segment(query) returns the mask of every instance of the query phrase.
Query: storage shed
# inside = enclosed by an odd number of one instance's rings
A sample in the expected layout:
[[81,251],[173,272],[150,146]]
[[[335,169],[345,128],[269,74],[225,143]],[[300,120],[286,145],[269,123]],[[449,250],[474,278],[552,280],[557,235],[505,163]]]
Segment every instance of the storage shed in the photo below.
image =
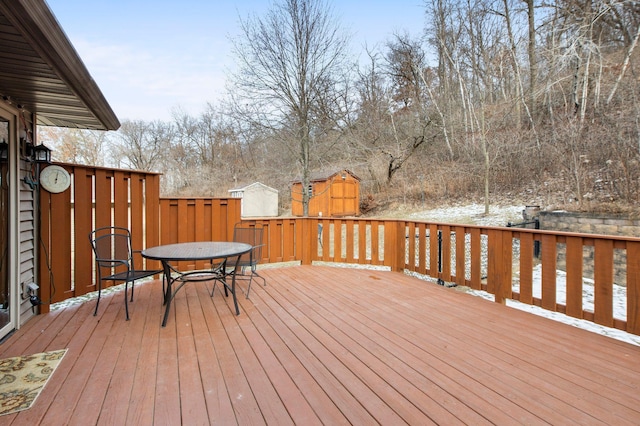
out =
[[246,186],[232,189],[228,191],[232,198],[241,198],[241,217],[274,217],[278,216],[278,192],[277,190],[259,182],[256,182]]
[[[309,204],[309,217],[326,217],[357,216],[361,215],[359,205],[360,201],[359,188],[361,179],[348,170],[344,169],[336,172],[315,175],[311,177],[308,190],[311,197]],[[292,214],[295,216],[303,216],[303,208],[302,199],[303,189],[301,180],[297,180],[292,183]]]

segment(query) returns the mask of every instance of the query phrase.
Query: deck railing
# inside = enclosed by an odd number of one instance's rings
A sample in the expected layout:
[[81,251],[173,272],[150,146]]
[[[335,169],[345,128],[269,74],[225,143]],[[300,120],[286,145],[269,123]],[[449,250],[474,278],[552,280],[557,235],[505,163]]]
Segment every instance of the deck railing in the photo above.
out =
[[[640,239],[622,237],[511,228],[491,227],[381,219],[351,219],[313,218],[281,219],[256,219],[250,222],[266,229],[266,248],[262,262],[267,263],[295,260],[307,265],[319,261],[386,267],[394,271],[405,271],[428,277],[445,285],[454,284],[488,292],[493,295],[496,302],[503,303],[509,299],[640,335]],[[583,265],[593,257],[593,278],[586,277]],[[566,258],[566,267],[560,270],[558,262],[559,257]],[[614,274],[626,277],[624,282],[614,283]],[[615,274],[615,268],[624,268],[623,274]],[[614,263],[614,257],[624,261]],[[584,295],[593,295],[593,299]]]
[[[278,218],[246,219],[242,222],[264,227],[263,263],[296,262],[307,264],[326,262],[385,268],[394,271],[418,274],[446,285],[455,284],[490,293],[499,304],[509,299],[640,335],[640,239],[523,229],[475,226],[389,219],[329,218]],[[72,191],[54,195],[41,192],[42,208],[40,225],[43,236],[40,257],[41,300],[56,302],[95,290],[95,270],[87,237],[91,228],[112,224],[128,226],[132,229],[135,247],[140,248],[177,242],[232,239],[234,223],[240,222],[240,199],[162,198],[158,196],[159,175],[66,165],[73,175]],[[585,275],[584,264],[593,257],[593,280]],[[566,259],[566,266],[562,271],[558,258]],[[183,268],[198,268],[204,265],[178,265]],[[614,282],[614,276],[624,276],[624,282]],[[594,294],[593,301],[586,298],[583,293]],[[55,294],[51,294],[53,278],[55,276]],[[48,305],[43,305],[40,312],[48,312]],[[589,285],[593,291],[583,292]]]

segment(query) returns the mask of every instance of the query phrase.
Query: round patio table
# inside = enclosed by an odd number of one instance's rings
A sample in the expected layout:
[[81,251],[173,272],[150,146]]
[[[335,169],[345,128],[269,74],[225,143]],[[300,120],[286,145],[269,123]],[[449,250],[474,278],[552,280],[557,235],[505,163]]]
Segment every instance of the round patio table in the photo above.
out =
[[[162,326],[166,325],[170,309],[171,302],[177,292],[186,282],[193,281],[214,280],[219,281],[223,284],[226,297],[231,291],[237,316],[240,313],[236,295],[235,274],[232,274],[232,282],[230,286],[226,280],[226,264],[229,259],[235,258],[235,266],[236,268],[241,256],[251,250],[252,246],[248,244],[235,242],[212,242],[198,242],[180,243],[157,246],[146,249],[141,252],[142,256],[148,259],[157,260],[162,263],[167,286],[164,292],[165,311]],[[192,271],[182,272],[172,267],[171,262],[188,261],[197,261],[200,260],[210,260],[213,265],[215,260],[221,261],[221,265],[209,271]],[[177,282],[181,284],[172,290],[173,285]]]

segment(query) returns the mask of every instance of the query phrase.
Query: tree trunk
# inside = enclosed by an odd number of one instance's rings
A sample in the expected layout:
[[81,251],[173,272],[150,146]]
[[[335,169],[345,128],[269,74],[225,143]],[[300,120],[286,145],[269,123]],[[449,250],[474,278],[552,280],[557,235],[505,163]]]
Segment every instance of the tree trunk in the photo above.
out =
[[535,103],[535,95],[537,75],[537,64],[535,52],[536,48],[535,35],[536,37],[535,24],[535,17],[534,0],[525,0],[527,4],[528,20],[528,48],[529,66],[530,76],[529,99],[529,108],[531,116],[535,118],[535,112],[536,108]]

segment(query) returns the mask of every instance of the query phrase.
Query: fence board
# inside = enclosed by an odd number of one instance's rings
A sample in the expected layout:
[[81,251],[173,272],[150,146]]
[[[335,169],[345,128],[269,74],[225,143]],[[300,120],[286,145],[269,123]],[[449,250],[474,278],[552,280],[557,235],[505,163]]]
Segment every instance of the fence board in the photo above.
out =
[[599,324],[607,326],[613,326],[613,242],[610,240],[596,239],[594,245],[595,252],[594,255],[595,302],[594,321]]
[[94,193],[95,199],[95,222],[94,227],[98,228],[112,225],[111,218],[111,199],[112,195],[111,186],[111,177],[108,175],[106,170],[100,169],[95,170],[95,189]]
[[544,309],[555,311],[556,309],[556,286],[557,264],[557,256],[556,237],[553,235],[544,234],[542,237],[541,247],[542,269],[542,300],[541,304]]
[[456,261],[455,283],[460,286],[465,285],[466,265],[466,233],[463,227],[459,227],[461,228],[456,227],[455,235],[456,243],[455,253]]
[[74,168],[73,172],[74,188],[74,236],[75,240],[74,245],[75,249],[74,253],[75,277],[74,279],[75,295],[82,295],[95,290],[96,286],[92,276],[94,261],[91,246],[90,247],[88,236],[93,227],[92,222],[93,197],[92,193],[93,185],[92,173],[84,168]]
[[640,335],[640,242],[629,242],[627,245],[627,332]]
[[115,171],[113,179],[113,197],[114,225],[125,228],[130,228],[129,219],[129,190],[128,192],[129,185],[129,181],[126,175],[121,171]]
[[528,304],[533,304],[533,286],[532,277],[533,273],[534,243],[533,235],[525,232],[526,233],[520,233],[520,264],[519,262],[520,271],[519,276],[520,280],[519,301]]
[[567,237],[566,240],[566,293],[567,297],[566,306],[566,311],[567,315],[577,318],[583,318],[583,312],[582,294],[583,286],[583,240],[578,237]]
[[451,239],[451,227],[447,225],[443,225],[441,231],[441,252],[439,257],[441,260],[441,279],[447,282],[451,282]]
[[471,289],[479,290],[482,288],[481,265],[482,267],[481,256],[482,256],[481,249],[481,233],[480,229],[476,228],[472,228],[470,232],[471,240],[471,254],[470,265],[471,263],[470,285]]

